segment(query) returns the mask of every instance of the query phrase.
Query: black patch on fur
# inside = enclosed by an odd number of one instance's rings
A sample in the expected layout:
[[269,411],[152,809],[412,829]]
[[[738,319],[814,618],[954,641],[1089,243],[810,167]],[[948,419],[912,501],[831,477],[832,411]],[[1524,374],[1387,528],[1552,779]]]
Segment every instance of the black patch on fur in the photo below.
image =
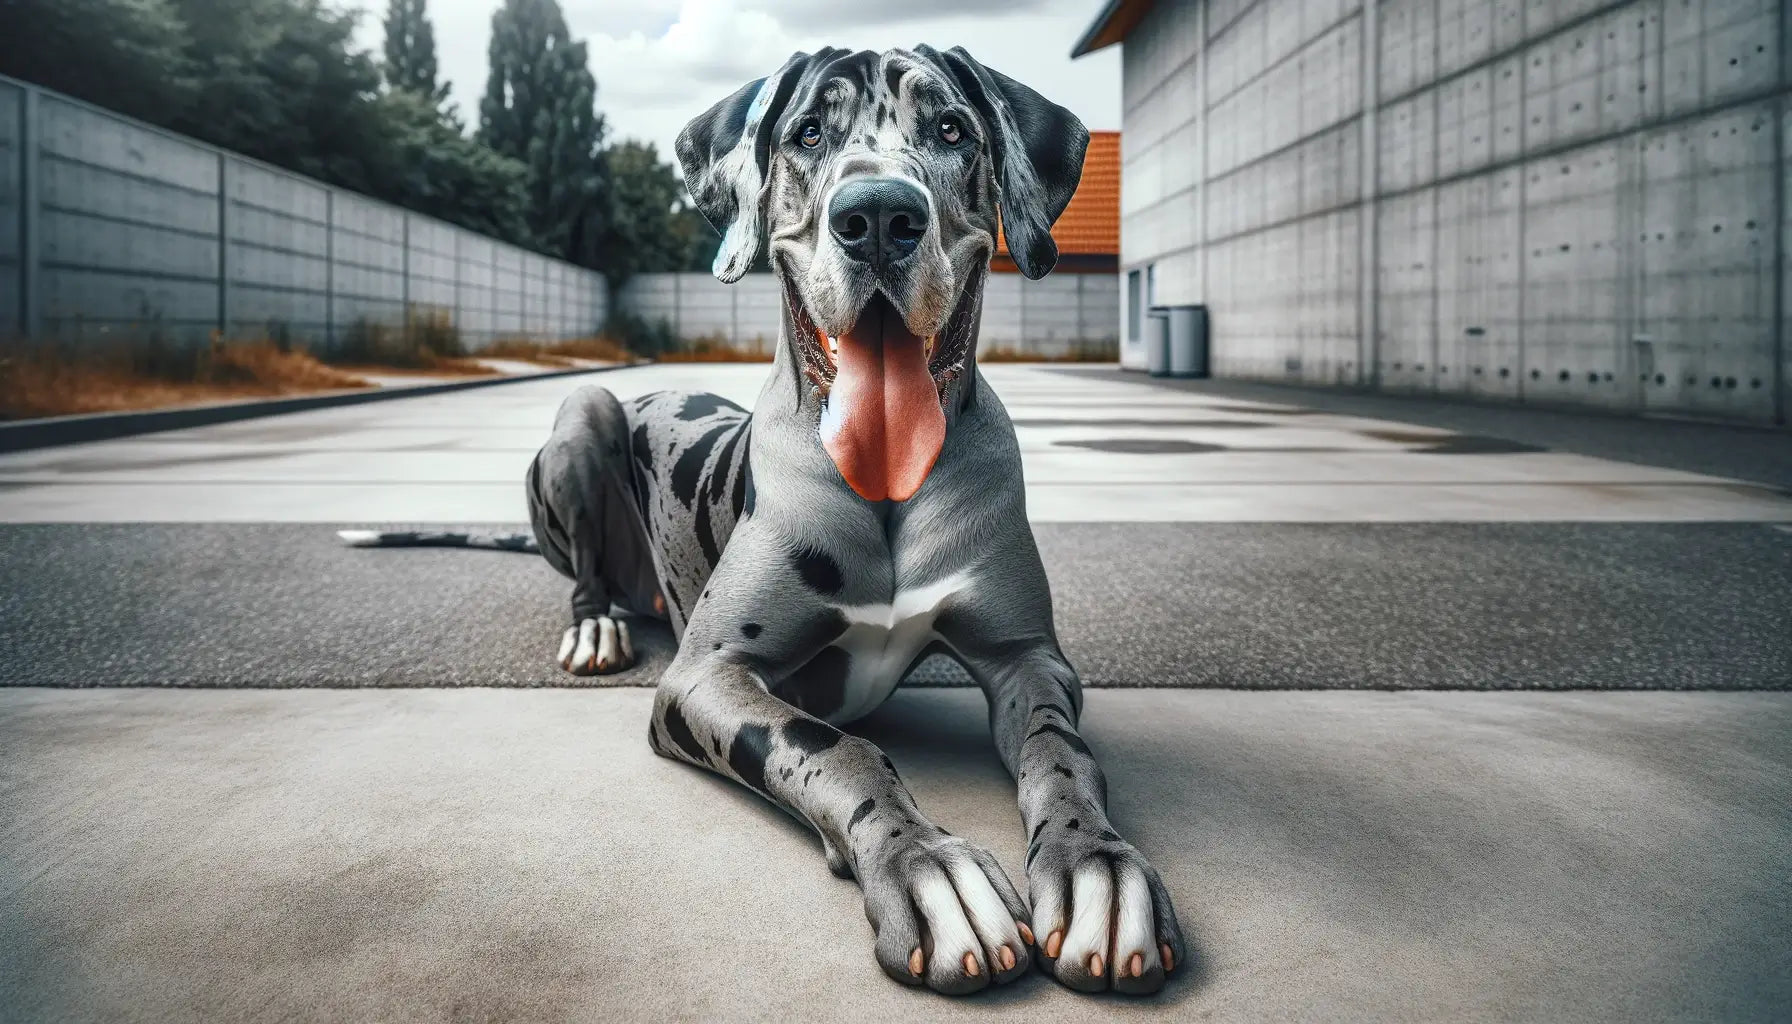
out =
[[1074,779],[1074,774],[1067,768],[1060,764],[1055,764],[1051,767],[1053,771],[1067,778]]
[[1078,830],[1080,825],[1080,820],[1073,818],[1068,821],[1066,828],[1070,830]]
[[856,809],[849,821],[848,828],[848,833],[875,808],[875,799],[866,799]]
[[689,507],[697,495],[703,469],[710,453],[719,437],[732,428],[734,424],[721,424],[707,431],[679,456],[672,470],[672,485],[674,494],[682,505]]
[[677,415],[678,420],[695,421],[714,415],[718,410],[725,408],[739,410],[739,406],[717,395],[709,393],[694,393],[686,397]]
[[839,595],[844,588],[842,569],[831,555],[815,547],[803,547],[792,552],[792,561],[804,583],[813,590],[826,595]]
[[805,625],[801,633],[793,640],[791,647],[796,650],[805,650],[818,649],[837,639],[847,628],[846,620],[838,609],[828,608],[818,614]]
[[850,668],[850,654],[837,647],[829,646],[821,649],[806,663],[797,669],[777,687],[779,695],[800,709],[819,718],[824,718],[840,710],[844,702],[846,681]]
[[903,834],[900,828],[892,829],[890,836],[892,838],[898,838]]
[[1049,823],[1050,819],[1043,819],[1035,826],[1028,842],[1036,842],[1038,836]]
[[710,503],[701,501],[697,505],[694,525],[694,529],[706,562],[712,571],[719,562],[721,552],[716,542],[711,524]]
[[633,456],[638,467],[644,472],[650,475],[654,473],[653,454],[646,423],[636,424],[631,440]]
[[885,84],[892,96],[899,98],[901,81],[907,68],[892,62],[885,66]]
[[748,639],[756,639],[761,633],[763,628],[760,624],[751,622],[742,624],[741,629],[742,634]]
[[770,750],[770,730],[766,725],[748,724],[740,727],[731,743],[728,755],[729,769],[748,786],[760,792],[766,792],[765,766]]
[[710,763],[708,755],[689,727],[676,701],[668,701],[663,716],[666,731],[671,740],[694,762],[701,765],[706,765]]
[[743,454],[741,470],[737,476],[733,500],[737,522],[743,514],[750,516],[754,511],[756,500],[756,493],[752,477],[749,451]]
[[733,454],[741,439],[747,431],[742,429],[729,438],[722,448],[717,458],[715,471],[711,477],[708,495],[710,504],[719,504],[727,485],[728,471],[732,464]]
[[830,749],[838,743],[842,736],[841,731],[825,723],[805,718],[797,717],[790,720],[781,729],[781,739],[786,745],[802,753],[803,757],[811,757]]
[[1029,739],[1048,732],[1058,735],[1063,741],[1073,749],[1084,755],[1092,758],[1092,753],[1088,747],[1077,734],[1055,724],[1048,723],[1037,728],[1027,735]]

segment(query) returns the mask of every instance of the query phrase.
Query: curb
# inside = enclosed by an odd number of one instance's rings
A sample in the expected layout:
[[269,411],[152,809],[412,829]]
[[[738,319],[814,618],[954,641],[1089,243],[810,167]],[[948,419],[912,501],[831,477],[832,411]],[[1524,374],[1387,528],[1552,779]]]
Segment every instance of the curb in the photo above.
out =
[[0,423],[0,453],[5,453],[109,439],[379,401],[441,394],[527,381],[534,381],[605,372],[636,364],[619,364],[611,366],[586,367],[515,376],[497,376],[393,388],[382,388],[168,409],[79,415]]

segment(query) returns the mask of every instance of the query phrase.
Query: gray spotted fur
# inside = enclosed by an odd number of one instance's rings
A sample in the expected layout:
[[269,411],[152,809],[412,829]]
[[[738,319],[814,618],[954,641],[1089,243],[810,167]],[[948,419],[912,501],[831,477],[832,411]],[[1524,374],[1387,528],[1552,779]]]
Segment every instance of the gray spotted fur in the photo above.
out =
[[[1187,958],[1168,892],[1135,848],[1121,839],[1107,815],[1107,783],[1078,730],[1081,683],[1056,642],[1048,583],[1027,521],[1019,448],[1003,404],[974,370],[981,291],[1000,219],[1021,270],[1037,278],[1056,260],[1048,230],[1074,191],[1088,134],[1071,114],[956,50],[921,49],[800,54],[690,123],[677,147],[695,200],[724,237],[715,273],[733,281],[765,249],[786,290],[780,345],[752,416],[709,396],[661,392],[621,404],[597,387],[573,395],[531,472],[531,507],[544,548],[565,549],[556,564],[576,586],[643,611],[642,574],[660,587],[681,644],[659,687],[648,738],[656,752],[723,774],[767,797],[816,831],[831,869],[861,883],[880,965],[897,981],[960,993],[1017,976],[1033,959],[1075,988],[1154,992],[1167,975],[1159,949]],[[1024,901],[991,855],[929,821],[877,747],[836,727],[866,710],[911,663],[859,660],[911,653],[867,621],[913,596],[940,593],[914,657],[939,649],[961,661],[988,696],[995,747],[1019,785],[1029,899]],[[941,335],[932,370],[948,422],[943,449],[925,484],[907,502],[865,502],[848,487],[818,441],[818,424],[833,376],[814,333],[842,334],[875,291],[882,289],[918,336]],[[846,260],[824,226],[828,199],[841,182],[860,175],[903,176],[930,197],[930,225],[913,257],[876,269]],[[1110,885],[1112,897],[1077,905],[1072,879]],[[946,115],[962,121],[970,136],[963,145],[942,144],[937,124]],[[983,929],[962,951],[948,926],[953,913]],[[823,145],[800,146],[797,129],[811,116],[823,125]],[[1122,978],[1115,968],[1137,951],[1146,968]],[[1030,922],[1040,945],[1021,946],[1014,922]],[[1044,942],[1063,929],[1061,956],[1046,956]],[[908,965],[917,947],[926,961],[919,976]],[[1073,952],[1070,936],[1093,935]]]

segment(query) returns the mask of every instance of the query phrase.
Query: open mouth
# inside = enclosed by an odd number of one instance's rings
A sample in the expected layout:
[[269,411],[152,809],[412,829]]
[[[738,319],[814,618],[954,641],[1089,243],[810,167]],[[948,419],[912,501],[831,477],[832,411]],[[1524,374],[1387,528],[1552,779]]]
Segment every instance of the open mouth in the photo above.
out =
[[805,375],[817,389],[823,405],[819,428],[823,445],[851,488],[865,500],[907,500],[919,489],[935,462],[945,437],[944,397],[948,386],[962,375],[969,353],[975,318],[975,280],[960,293],[956,306],[938,333],[923,338],[910,332],[902,316],[881,290],[875,292],[847,331],[832,336],[816,327],[787,276],[784,285]]

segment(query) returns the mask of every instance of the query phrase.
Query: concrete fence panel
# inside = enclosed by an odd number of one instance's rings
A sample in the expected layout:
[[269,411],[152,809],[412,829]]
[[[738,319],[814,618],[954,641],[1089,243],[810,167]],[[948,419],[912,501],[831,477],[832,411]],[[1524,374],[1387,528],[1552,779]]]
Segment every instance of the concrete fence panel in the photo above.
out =
[[37,277],[42,331],[71,339],[137,332],[175,339],[202,339],[220,325],[220,163],[215,151],[48,94],[40,94],[35,113],[35,146],[25,154],[25,174],[34,176]]
[[227,299],[225,318],[231,336],[252,336],[258,333],[315,339],[327,336],[329,330],[328,303],[331,281],[330,193],[325,187],[303,178],[227,157],[223,164],[226,197],[225,216]]
[[[1013,273],[990,274],[984,291],[981,342],[984,350],[1001,349],[1042,356],[1063,356],[1098,346],[1115,347],[1118,337],[1119,299],[1118,281],[1112,274],[1054,274],[1035,282]],[[617,296],[620,308],[651,323],[663,320],[685,344],[718,339],[743,350],[771,354],[780,330],[782,295],[774,274],[750,274],[734,285],[724,285],[707,272],[640,274],[628,280]]]
[[197,344],[214,335],[282,338],[322,348],[338,345],[360,324],[399,328],[412,315],[447,316],[470,349],[507,337],[550,339],[592,335],[602,324],[609,304],[601,275],[206,145],[34,86],[0,76],[0,336],[79,342],[150,339]]
[[27,90],[0,80],[0,311],[12,311],[12,317],[0,316],[0,338],[22,330],[25,305],[23,248],[25,240],[25,230],[22,164],[22,148]]

